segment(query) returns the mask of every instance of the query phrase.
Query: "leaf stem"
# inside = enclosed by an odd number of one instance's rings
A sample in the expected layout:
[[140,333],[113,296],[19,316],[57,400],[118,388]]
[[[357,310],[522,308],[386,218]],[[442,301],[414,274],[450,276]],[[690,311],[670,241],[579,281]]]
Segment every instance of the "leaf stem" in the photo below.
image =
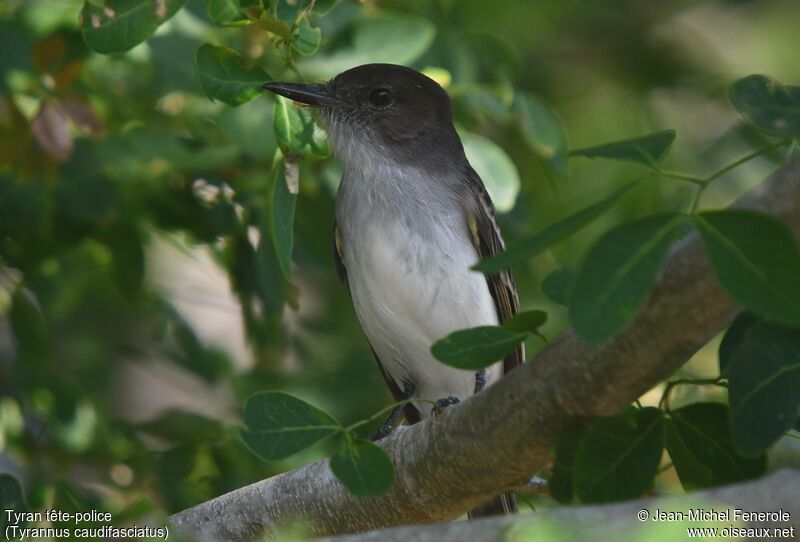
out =
[[395,407],[403,406],[410,403],[428,403],[435,406],[436,402],[431,400],[423,399],[407,399],[393,403],[385,407],[367,418],[358,421],[344,428],[345,432],[350,432],[360,427],[368,424],[384,416],[388,412],[392,411]]
[[704,183],[704,179],[693,175],[680,172],[671,171],[667,170],[658,170],[657,172],[659,176],[681,180],[686,181],[699,186],[703,186]]
[[704,179],[704,185],[707,185],[733,169],[750,160],[787,144],[791,140],[787,139],[784,139],[763,147],[754,151],[743,157],[725,166],[713,174]]
[[[750,160],[792,142],[790,139],[784,139],[768,145],[767,145],[756,150],[728,164],[712,174],[702,179],[696,177],[698,188],[693,199],[690,214],[694,215],[697,213],[702,195],[705,190],[710,184],[730,171]],[[683,180],[689,180],[688,178]]]
[[668,412],[671,410],[669,402],[672,390],[676,387],[682,385],[689,385],[700,386],[711,385],[723,387],[727,387],[727,383],[723,381],[722,375],[715,378],[699,379],[681,379],[667,382],[665,389],[659,402],[659,408]]

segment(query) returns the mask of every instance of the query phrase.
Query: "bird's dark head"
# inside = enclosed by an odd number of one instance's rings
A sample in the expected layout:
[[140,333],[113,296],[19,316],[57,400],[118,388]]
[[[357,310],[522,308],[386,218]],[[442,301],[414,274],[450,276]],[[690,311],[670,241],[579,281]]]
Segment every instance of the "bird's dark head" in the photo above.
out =
[[419,160],[420,156],[449,154],[448,150],[463,155],[460,142],[453,127],[452,107],[446,91],[432,79],[410,68],[389,64],[367,64],[347,70],[324,84],[266,83],[264,88],[293,100],[311,105],[318,109],[336,153],[345,164],[351,159],[362,159],[365,152],[371,155],[377,152],[401,160],[407,157]]

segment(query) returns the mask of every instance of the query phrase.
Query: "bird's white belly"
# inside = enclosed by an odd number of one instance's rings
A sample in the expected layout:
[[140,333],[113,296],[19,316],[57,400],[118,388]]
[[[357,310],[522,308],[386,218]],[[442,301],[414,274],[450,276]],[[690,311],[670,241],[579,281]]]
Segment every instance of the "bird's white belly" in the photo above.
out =
[[[416,385],[415,397],[432,400],[453,396],[463,400],[474,393],[475,373],[449,367],[436,360],[430,353],[431,344],[455,330],[483,325],[496,325],[498,321],[495,307],[484,275],[468,269],[479,260],[463,226],[442,224],[432,226],[425,236],[415,236],[398,224],[388,223],[364,230],[346,240],[344,250],[345,265],[348,271],[348,280],[357,314],[363,328],[385,369],[402,390],[407,381]],[[500,369],[496,366],[490,369],[489,383],[499,377]],[[421,404],[420,411],[425,417],[431,410]]]

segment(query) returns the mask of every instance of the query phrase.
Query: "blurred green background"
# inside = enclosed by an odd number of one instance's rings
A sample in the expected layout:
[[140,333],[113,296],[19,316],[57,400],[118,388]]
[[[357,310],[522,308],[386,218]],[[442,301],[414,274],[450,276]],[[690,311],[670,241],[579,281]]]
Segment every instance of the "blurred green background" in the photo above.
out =
[[[334,274],[330,253],[333,201],[340,170],[334,158],[313,158],[301,162],[291,285],[272,283],[257,238],[271,234],[263,219],[277,142],[273,127],[274,96],[259,96],[236,108],[206,99],[195,74],[195,51],[204,42],[235,48],[249,66],[260,65],[274,80],[321,80],[354,65],[376,61],[406,64],[425,71],[445,86],[454,100],[457,121],[473,161],[487,164],[504,234],[509,243],[595,201],[643,173],[636,165],[563,158],[566,150],[672,127],[679,136],[665,167],[705,174],[749,151],[763,138],[743,124],[726,99],[727,84],[745,75],[762,72],[788,84],[800,82],[799,45],[800,7],[795,0],[737,0],[709,2],[464,0],[359,2],[320,2],[307,18],[322,34],[319,51],[299,50],[258,25],[221,27],[209,18],[207,1],[191,0],[144,42],[125,53],[105,55],[89,50],[80,33],[78,0],[3,0],[0,4],[0,469],[21,479],[31,507],[102,508],[113,512],[117,521],[174,512],[224,492],[325,455],[324,445],[280,463],[261,462],[247,450],[237,433],[243,399],[257,390],[286,389],[328,410],[345,423],[364,418],[391,401],[345,291]],[[542,308],[551,315],[543,333],[553,338],[567,326],[565,310],[540,294],[540,281],[555,269],[576,263],[590,242],[612,225],[660,209],[689,209],[692,187],[664,181],[641,184],[595,224],[515,269],[524,308]],[[777,162],[768,155],[737,169],[707,190],[704,206],[723,206],[761,180]],[[683,369],[693,377],[714,374],[713,343]],[[677,487],[669,470],[659,480],[667,490]],[[674,399],[702,390],[680,388]],[[530,353],[542,346],[531,340]]]

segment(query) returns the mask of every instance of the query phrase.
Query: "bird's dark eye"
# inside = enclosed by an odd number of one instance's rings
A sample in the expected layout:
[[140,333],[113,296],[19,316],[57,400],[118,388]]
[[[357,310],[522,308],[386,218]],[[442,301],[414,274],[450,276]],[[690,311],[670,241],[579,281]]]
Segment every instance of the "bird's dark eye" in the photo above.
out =
[[385,88],[379,88],[372,91],[369,98],[371,104],[377,107],[385,107],[389,106],[392,102],[393,97],[391,91]]

